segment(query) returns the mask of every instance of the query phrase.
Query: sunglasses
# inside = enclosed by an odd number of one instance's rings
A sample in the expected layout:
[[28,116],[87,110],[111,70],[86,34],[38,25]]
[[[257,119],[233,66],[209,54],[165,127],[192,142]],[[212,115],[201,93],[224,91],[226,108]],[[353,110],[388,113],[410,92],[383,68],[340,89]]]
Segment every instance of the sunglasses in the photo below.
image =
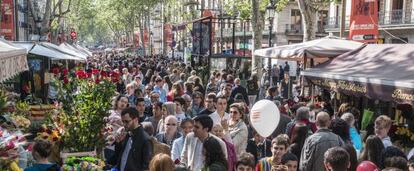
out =
[[165,125],[170,126],[176,126],[176,124],[172,124],[168,123]]

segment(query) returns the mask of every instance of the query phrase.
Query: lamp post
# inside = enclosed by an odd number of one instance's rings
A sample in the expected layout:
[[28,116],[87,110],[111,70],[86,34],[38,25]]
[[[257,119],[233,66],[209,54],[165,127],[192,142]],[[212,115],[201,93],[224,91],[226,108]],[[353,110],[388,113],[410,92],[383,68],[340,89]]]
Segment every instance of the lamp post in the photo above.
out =
[[[268,41],[269,47],[273,47],[272,40],[272,34],[273,22],[275,10],[275,4],[274,0],[270,0],[270,3],[268,7],[266,8],[268,16],[269,22],[269,36]],[[272,82],[271,79],[271,58],[268,58],[268,75],[269,85],[270,87]]]

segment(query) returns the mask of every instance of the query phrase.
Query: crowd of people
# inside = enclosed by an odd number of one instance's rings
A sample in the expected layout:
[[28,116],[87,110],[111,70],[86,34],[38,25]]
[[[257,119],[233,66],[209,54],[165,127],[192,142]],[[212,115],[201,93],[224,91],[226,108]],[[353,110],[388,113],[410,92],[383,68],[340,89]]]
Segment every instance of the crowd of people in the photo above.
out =
[[[361,119],[358,111],[351,107],[335,113],[327,101],[311,102],[304,98],[294,100],[285,94],[293,93],[293,89],[279,89],[285,85],[276,70],[272,75],[274,83],[266,88],[267,94],[263,98],[273,101],[280,109],[280,123],[270,137],[263,137],[250,125],[249,116],[251,104],[260,99],[258,90],[264,87],[254,72],[247,82],[247,87],[243,86],[240,79],[225,70],[213,71],[207,83],[203,83],[199,73],[189,65],[177,60],[159,56],[133,58],[114,56],[105,58],[97,58],[89,60],[86,70],[96,69],[113,73],[117,77],[113,80],[117,87],[117,96],[113,98],[113,106],[107,118],[107,124],[113,128],[114,134],[107,137],[108,142],[105,151],[106,162],[120,171],[144,170],[159,171],[179,170],[210,171],[247,171],[251,170],[262,171],[319,171],[323,170],[338,171],[414,170],[414,157],[405,155],[399,148],[394,146],[388,135],[392,122],[388,116],[382,115],[376,118],[373,126],[374,132],[363,139],[359,133],[357,121]],[[289,80],[289,75],[285,73],[285,79]]]

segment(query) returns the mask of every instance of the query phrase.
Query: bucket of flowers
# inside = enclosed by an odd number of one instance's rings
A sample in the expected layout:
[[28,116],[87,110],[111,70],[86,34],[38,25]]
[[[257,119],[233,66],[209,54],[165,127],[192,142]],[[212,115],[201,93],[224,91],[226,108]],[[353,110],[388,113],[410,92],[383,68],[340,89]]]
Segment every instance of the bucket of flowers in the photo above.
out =
[[65,162],[62,169],[65,171],[101,171],[105,165],[105,164],[101,159],[94,157],[70,157],[65,160]]
[[1,127],[0,128],[0,170],[3,170],[20,171],[20,169],[17,164],[18,159],[19,155],[19,150],[23,148],[21,147],[26,144],[26,138],[24,138],[28,135],[24,135],[21,131],[15,131]]

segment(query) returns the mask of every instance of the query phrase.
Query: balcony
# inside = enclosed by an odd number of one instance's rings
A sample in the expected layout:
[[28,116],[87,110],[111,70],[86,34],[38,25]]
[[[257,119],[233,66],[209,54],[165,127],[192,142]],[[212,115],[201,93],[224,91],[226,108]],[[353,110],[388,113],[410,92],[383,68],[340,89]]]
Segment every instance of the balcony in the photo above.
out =
[[[301,24],[286,24],[286,28],[285,33],[287,35],[303,35],[303,28]],[[317,31],[316,29],[316,34],[319,36],[325,36],[323,35],[327,34],[323,26],[322,26],[318,24]]]
[[303,31],[302,26],[301,24],[286,24],[285,34],[286,33],[288,35],[303,35]]
[[[378,23],[381,28],[385,28],[404,27],[413,27],[414,29],[414,10],[409,9],[411,10],[400,10],[384,11],[380,11],[378,15]],[[328,24],[325,28],[329,30],[335,30],[339,28],[340,24],[340,17],[331,17],[326,19]],[[349,22],[350,24],[349,16],[346,16],[345,24],[345,28],[349,30]]]

